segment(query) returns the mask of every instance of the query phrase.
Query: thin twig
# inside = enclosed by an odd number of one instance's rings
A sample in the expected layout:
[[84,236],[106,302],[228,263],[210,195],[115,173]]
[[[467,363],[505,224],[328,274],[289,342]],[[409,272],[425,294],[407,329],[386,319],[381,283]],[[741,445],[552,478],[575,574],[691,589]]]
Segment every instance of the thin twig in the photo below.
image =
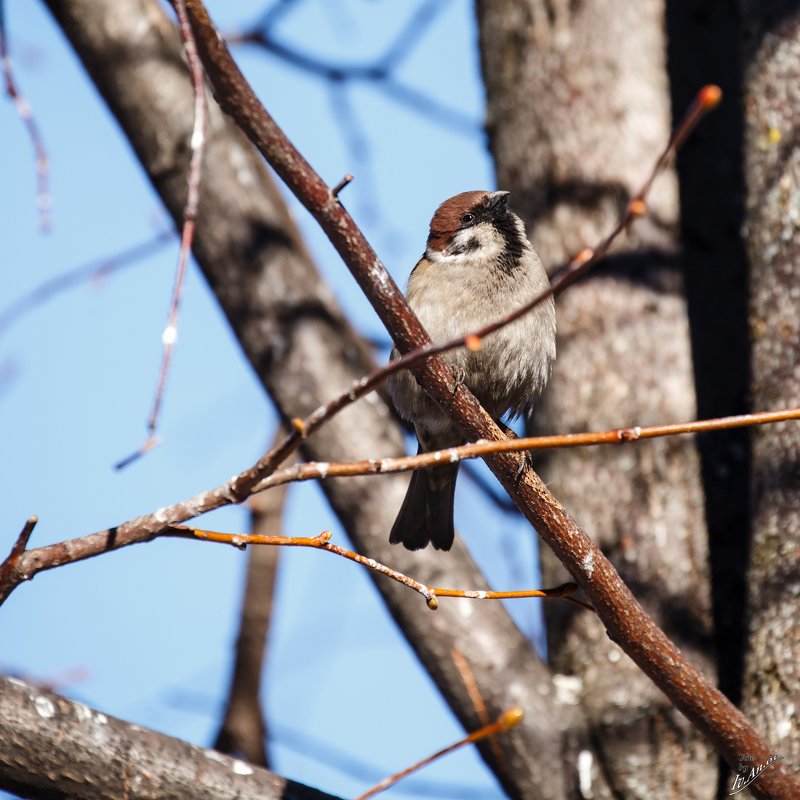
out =
[[19,562],[26,550],[29,540],[38,521],[38,517],[34,515],[27,519],[19,535],[8,556],[0,565],[0,587],[13,579],[14,573],[17,570]]
[[331,191],[334,197],[338,197],[341,191],[353,181],[354,177],[352,174],[348,173],[331,189]]
[[522,709],[514,707],[504,711],[496,721],[477,730],[455,743],[418,762],[404,770],[385,779],[365,793],[359,796],[356,800],[365,800],[385,790],[412,773],[428,765],[434,761],[468,744],[474,744],[486,738],[509,730],[521,722],[524,716]]
[[[477,715],[481,725],[486,726],[491,722],[488,709],[480,690],[474,674],[465,656],[456,646],[451,649],[451,657],[466,689]],[[502,749],[497,740],[491,739],[489,743],[498,764],[503,768],[505,762]]]
[[199,58],[193,32],[188,17],[184,0],[171,0],[179,21],[179,28],[192,82],[194,101],[194,124],[190,142],[191,156],[188,175],[187,196],[183,214],[183,226],[180,252],[167,324],[162,334],[164,353],[155,397],[148,423],[148,431],[151,437],[156,433],[165,382],[177,334],[177,318],[186,268],[192,245],[198,208],[204,154],[206,141],[207,109],[202,65]]
[[553,435],[478,442],[410,456],[375,458],[349,462],[308,462],[277,470],[252,487],[252,492],[258,492],[288,483],[339,477],[370,476],[403,472],[483,457],[490,454],[530,451],[534,450],[604,445],[623,445],[654,438],[748,427],[787,421],[800,420],[800,407],[790,409],[741,415],[706,420],[650,426],[638,426],[594,432]]
[[377,385],[391,374],[401,369],[410,368],[433,356],[462,347],[472,350],[479,350],[484,337],[519,319],[549,297],[559,294],[587,272],[605,256],[615,241],[625,230],[632,220],[647,213],[646,198],[656,178],[669,164],[674,157],[676,150],[708,112],[714,109],[721,101],[721,92],[717,86],[709,85],[700,90],[674,132],[641,188],[628,203],[613,229],[595,249],[584,248],[563,268],[557,274],[548,288],[526,303],[493,322],[463,335],[442,343],[432,344],[411,351],[384,366],[385,375],[377,375],[379,369],[370,375],[369,386]]
[[206,141],[207,109],[202,65],[199,59],[192,29],[188,18],[184,0],[170,0],[178,18],[179,27],[192,83],[194,99],[194,123],[190,143],[191,155],[187,184],[187,195],[183,213],[183,225],[178,263],[171,298],[168,319],[162,333],[162,358],[153,401],[147,424],[148,437],[143,445],[132,454],[124,458],[114,466],[118,470],[125,468],[158,444],[157,431],[167,378],[178,333],[177,320],[188,261],[192,246],[198,210],[203,161]]
[[188,526],[174,526],[162,532],[163,536],[194,539],[232,545],[243,550],[249,545],[258,545],[296,547],[306,547],[330,552],[376,571],[412,589],[422,595],[431,611],[438,608],[438,597],[484,600],[521,599],[533,598],[562,599],[587,610],[593,611],[593,607],[571,596],[579,588],[573,583],[566,583],[550,589],[512,591],[464,590],[428,586],[373,559],[330,543],[332,533],[326,530],[314,537],[290,537],[277,535],[233,534],[207,530]]
[[8,43],[5,19],[5,0],[0,0],[0,62],[4,79],[6,94],[13,102],[26,129],[33,148],[36,160],[37,188],[37,196],[36,203],[39,214],[39,225],[41,230],[45,232],[50,230],[52,221],[50,214],[52,203],[49,187],[49,162],[42,135],[34,117],[31,106],[20,92],[15,82]]

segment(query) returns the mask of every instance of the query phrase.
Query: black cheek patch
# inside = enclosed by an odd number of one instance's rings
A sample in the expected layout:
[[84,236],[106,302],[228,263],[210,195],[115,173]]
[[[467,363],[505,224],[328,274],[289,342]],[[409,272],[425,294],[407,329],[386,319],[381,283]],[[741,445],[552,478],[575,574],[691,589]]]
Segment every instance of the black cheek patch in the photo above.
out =
[[503,251],[498,259],[498,265],[505,273],[512,274],[518,266],[524,250],[524,243],[513,216],[509,213],[504,213],[494,218],[492,222],[495,228],[501,235],[504,241]]
[[475,237],[470,237],[468,240],[455,246],[451,247],[449,251],[451,255],[461,255],[473,252],[480,248],[480,244]]

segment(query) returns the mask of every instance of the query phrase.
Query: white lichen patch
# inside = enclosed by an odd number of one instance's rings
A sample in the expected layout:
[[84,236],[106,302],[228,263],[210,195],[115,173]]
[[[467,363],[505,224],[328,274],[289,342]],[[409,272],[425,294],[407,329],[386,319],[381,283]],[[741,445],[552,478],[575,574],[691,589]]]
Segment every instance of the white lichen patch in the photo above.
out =
[[39,695],[33,699],[34,706],[38,714],[43,718],[48,719],[55,716],[56,710],[55,704],[47,697]]
[[588,800],[593,797],[592,783],[593,754],[588,750],[582,750],[578,755],[577,764],[577,768],[579,780],[579,790],[582,797]]
[[583,558],[581,564],[585,572],[590,579],[593,575],[594,567],[594,561],[593,554],[590,550]]

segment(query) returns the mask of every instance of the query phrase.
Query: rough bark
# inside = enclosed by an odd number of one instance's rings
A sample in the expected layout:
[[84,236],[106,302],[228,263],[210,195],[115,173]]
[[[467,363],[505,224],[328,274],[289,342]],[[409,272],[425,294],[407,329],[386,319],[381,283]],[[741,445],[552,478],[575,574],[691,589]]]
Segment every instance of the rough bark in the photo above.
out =
[[[500,187],[511,190],[514,205],[525,217],[532,240],[546,264],[555,265],[584,246],[595,244],[611,226],[628,196],[638,188],[667,139],[670,125],[662,2],[588,2],[479,0],[480,43],[488,101],[488,129]],[[561,432],[693,418],[695,410],[688,328],[677,263],[677,203],[674,173],[661,178],[651,199],[652,218],[635,226],[632,235],[596,274],[558,299],[559,352],[555,372],[535,419],[537,432]],[[704,518],[697,456],[691,441],[664,441],[631,449],[559,451],[539,460],[543,478],[571,511],[592,533],[646,608],[704,672],[714,672],[709,659],[710,612]],[[596,797],[713,797],[717,780],[716,759],[708,746],[602,631],[566,608],[546,607],[550,662],[589,719],[588,749],[593,755],[593,792]],[[542,552],[544,583],[560,580],[564,572],[549,553]]]
[[[372,366],[363,346],[345,320],[302,245],[290,217],[259,156],[213,105],[194,253],[255,370],[284,417],[303,416],[349,386]],[[559,708],[550,693],[548,673],[500,603],[443,602],[436,613],[429,612],[418,596],[377,575],[375,584],[401,629],[460,720],[470,729],[479,725],[478,716],[451,656],[454,647],[466,656],[491,715],[513,704],[526,708],[526,722],[481,751],[507,791],[514,797],[562,797],[564,777],[552,768],[562,749],[559,731],[568,726],[570,708]],[[151,181],[174,218],[179,220],[186,191],[185,176],[192,117],[191,91],[174,29],[154,0],[47,0],[47,4],[71,42],[127,136]],[[424,553],[413,554],[387,545],[388,534],[408,478],[383,477],[323,482],[323,490],[358,550],[431,584],[481,588],[486,582],[461,544],[447,556],[433,559]],[[307,442],[304,452],[307,457],[328,461],[398,454],[404,449],[400,429],[380,397],[373,395],[334,419]]]
[[[752,395],[755,408],[777,408],[800,405],[800,158],[797,111],[800,106],[800,9],[796,2],[745,2],[741,3],[744,27],[745,172],[747,187],[745,239],[751,268],[750,326],[752,341]],[[743,705],[757,728],[796,771],[800,771],[800,545],[800,425],[784,424],[753,430],[752,523],[751,559],[748,574],[748,640]]]
[[232,758],[117,719],[48,691],[15,679],[0,678],[0,787],[22,797],[40,800],[127,800],[134,797],[138,800],[318,800],[335,800],[332,796]]

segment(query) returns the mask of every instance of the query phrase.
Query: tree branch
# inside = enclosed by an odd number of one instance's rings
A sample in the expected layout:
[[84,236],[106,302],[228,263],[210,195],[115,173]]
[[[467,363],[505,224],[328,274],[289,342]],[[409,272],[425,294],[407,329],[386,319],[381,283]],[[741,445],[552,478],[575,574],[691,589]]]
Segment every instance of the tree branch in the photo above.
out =
[[[234,124],[213,105],[194,255],[249,360],[285,420],[311,413],[322,400],[351,386],[374,365],[371,349],[356,335],[313,264],[264,162]],[[574,760],[573,739],[566,733],[577,723],[573,707],[557,706],[547,670],[501,603],[447,603],[434,615],[421,611],[418,599],[401,586],[375,575],[374,585],[428,673],[467,730],[479,724],[473,704],[449,655],[455,646],[466,654],[491,716],[514,704],[525,708],[527,717],[510,735],[494,740],[502,760],[490,748],[480,747],[481,754],[509,793],[520,798],[563,799],[567,780],[551,764]],[[176,224],[180,224],[185,194],[192,116],[191,87],[175,29],[155,0],[45,0],[111,110]],[[460,542],[444,560],[431,560],[428,553],[412,553],[389,546],[387,535],[406,486],[400,476],[388,476],[379,483],[356,480],[323,482],[322,489],[357,550],[410,574],[454,586],[487,587],[485,578]],[[344,412],[300,445],[307,460],[354,459],[377,451],[399,456],[403,451],[403,436],[390,409],[376,395]],[[101,531],[99,550],[133,537],[133,529]],[[168,520],[175,508],[162,510],[160,528]]]
[[[730,764],[735,764],[739,753],[750,753],[764,761],[773,754],[741,713],[683,656],[639,604],[604,555],[521,459],[504,454],[486,458],[487,463],[523,512],[592,601],[610,637],[620,645],[688,718],[703,732]],[[187,7],[203,62],[221,107],[234,117],[263,155],[323,228],[403,353],[429,343],[429,339],[392,279],[349,215],[264,109],[240,73],[199,0],[189,0]],[[503,435],[465,387],[459,385],[438,356],[413,371],[419,382],[469,439],[499,439]],[[789,796],[800,791],[800,785],[782,764],[765,773],[754,790],[763,796]]]
[[589,605],[571,596],[578,587],[573,583],[566,583],[551,589],[539,589],[511,591],[465,590],[429,586],[383,564],[330,542],[332,535],[330,531],[325,531],[313,537],[291,537],[279,535],[244,534],[232,534],[184,526],[178,526],[165,530],[161,535],[187,539],[197,539],[218,543],[228,544],[243,550],[249,545],[257,545],[312,548],[332,553],[369,568],[421,594],[432,611],[439,608],[437,597],[445,597],[475,600],[491,600],[539,598],[562,599],[586,610],[593,610]]
[[336,800],[331,795],[305,786],[244,762],[120,720],[46,690],[16,679],[0,677],[0,787],[26,798],[48,799],[68,797],[79,800],[158,800],[285,800]]
[[316,462],[302,463],[277,470],[254,486],[252,492],[259,492],[289,483],[338,477],[375,476],[433,467],[445,462],[453,463],[499,453],[528,452],[547,449],[581,447],[603,445],[624,445],[655,438],[743,428],[800,419],[800,407],[780,411],[764,412],[705,420],[649,426],[639,426],[584,433],[561,434],[479,442],[419,454],[414,456],[375,458],[343,463]]

